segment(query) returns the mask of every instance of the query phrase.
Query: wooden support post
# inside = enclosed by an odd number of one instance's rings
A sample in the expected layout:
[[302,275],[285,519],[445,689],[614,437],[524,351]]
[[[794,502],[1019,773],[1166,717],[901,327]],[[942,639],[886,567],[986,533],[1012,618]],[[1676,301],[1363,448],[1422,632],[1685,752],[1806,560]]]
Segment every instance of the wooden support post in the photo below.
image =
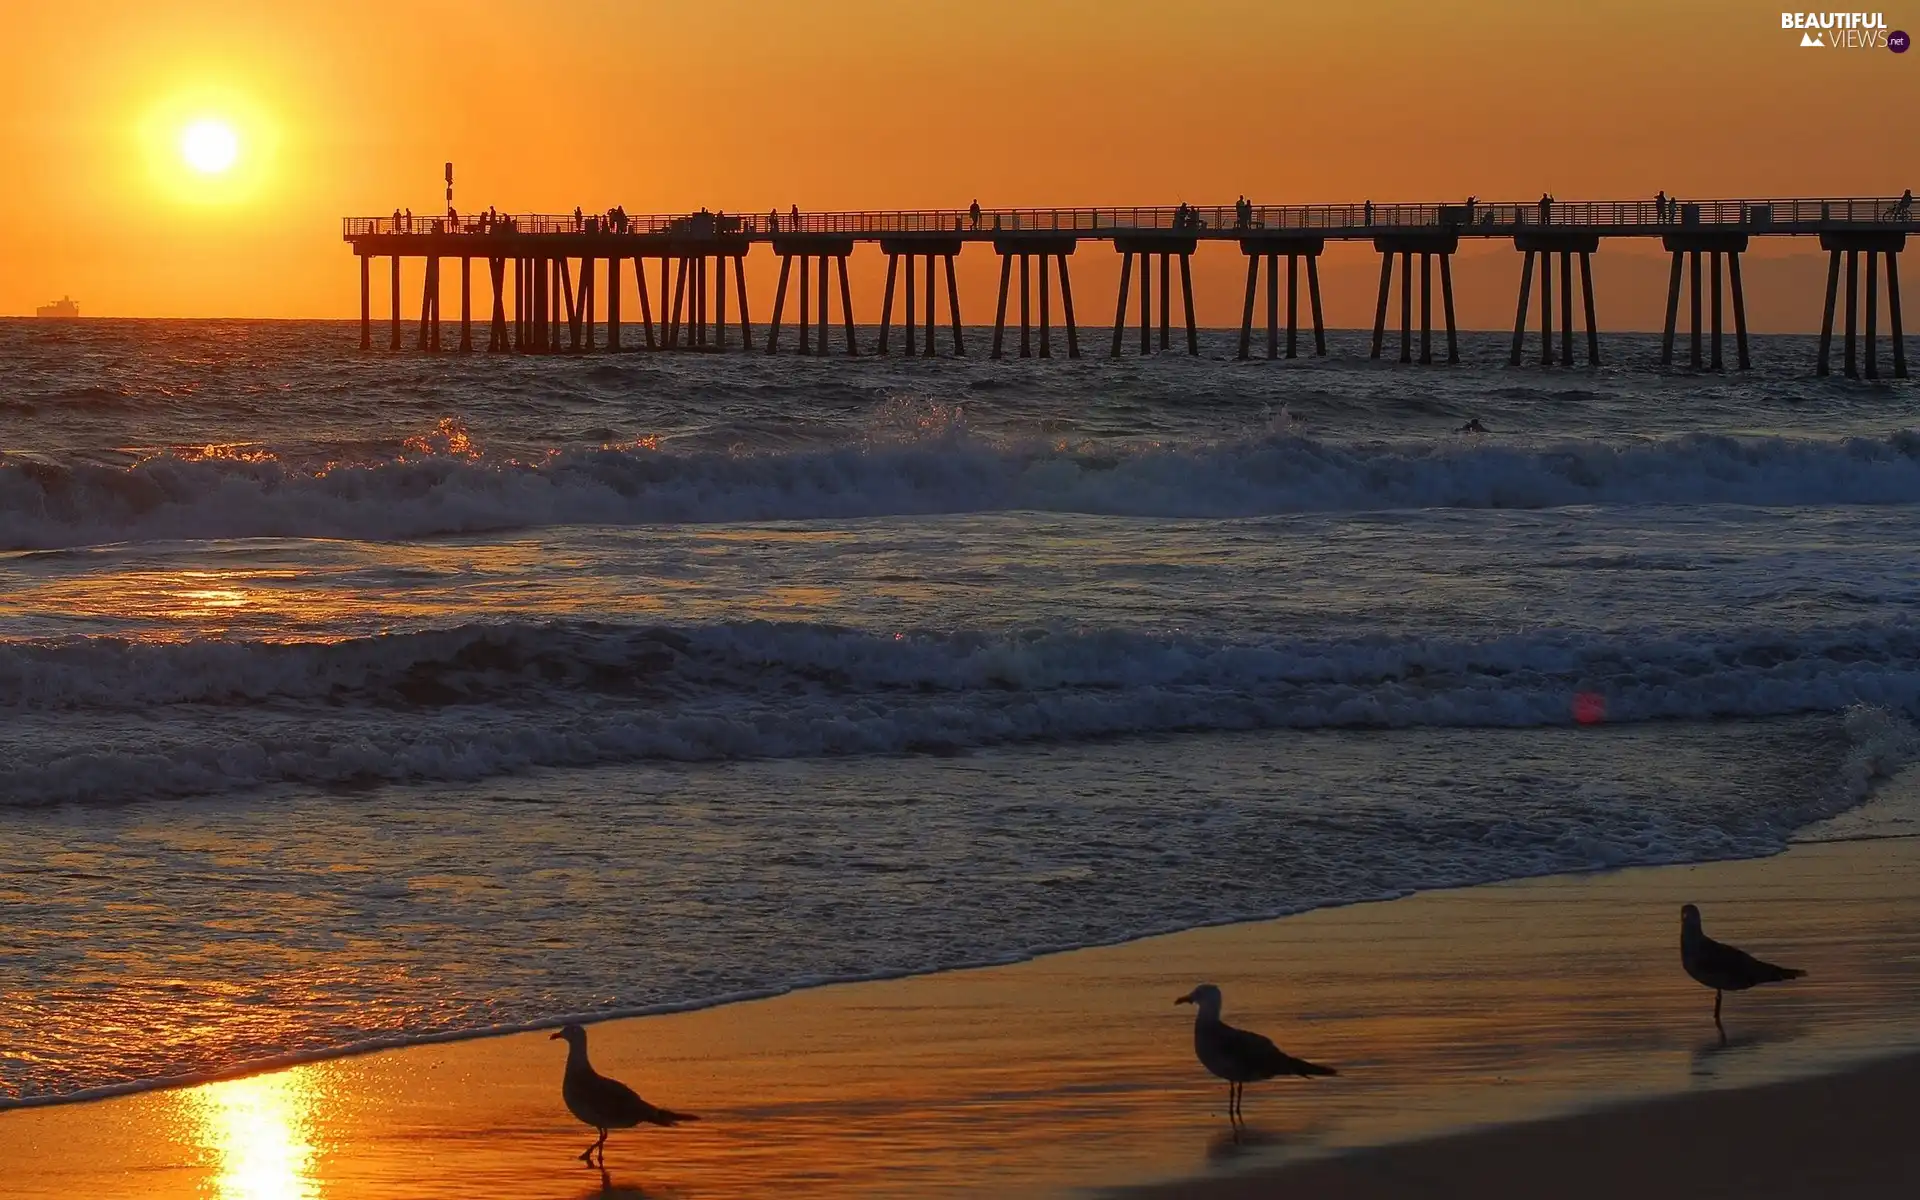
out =
[[1690,251],[1689,269],[1690,275],[1690,332],[1691,340],[1690,367],[1697,370],[1703,366],[1702,321],[1702,263],[1700,251]]
[[461,267],[461,329],[458,350],[462,353],[472,352],[471,257],[463,255],[460,259]]
[[905,255],[904,302],[904,356],[910,358],[916,355],[916,331],[917,327],[916,304],[916,279],[915,254],[910,252]]
[[[1378,295],[1370,358],[1379,359],[1382,353],[1393,262],[1393,255],[1391,251],[1382,252],[1382,265],[1378,291]],[[1250,293],[1252,285],[1250,277],[1249,287]],[[1529,256],[1529,269],[1532,262]]]
[[1278,327],[1279,323],[1278,282],[1278,254],[1268,253],[1265,261],[1266,277],[1267,359],[1272,360],[1278,358],[1279,348]]
[[431,319],[431,350],[435,353],[441,352],[442,346],[442,314],[441,259],[436,255],[430,262],[432,315]]
[[[1191,273],[1191,254],[1183,252],[1180,257],[1180,270],[1183,301],[1189,356],[1199,356],[1196,319],[1193,300]],[[1062,259],[1063,283],[1064,289],[1064,255]]]
[[1529,309],[1531,283],[1534,269],[1535,251],[1524,251],[1525,257],[1518,293],[1518,304],[1510,354],[1510,366],[1519,366],[1522,361],[1526,321]]
[[1840,258],[1841,252],[1836,249],[1829,252],[1829,267],[1822,329],[1818,349],[1816,375],[1824,377],[1830,373],[1830,353],[1835,320]]
[[1411,362],[1412,270],[1412,251],[1403,251],[1401,255],[1400,272],[1401,286],[1400,290],[1401,298],[1400,362],[1404,364]]
[[514,304],[513,319],[513,343],[511,349],[516,353],[525,352],[527,340],[526,321],[527,303],[525,261],[523,257],[516,256],[512,263]]
[[703,253],[693,256],[691,268],[694,282],[691,344],[695,349],[704,350],[709,347],[710,320],[708,259]]
[[1898,254],[1890,251],[1886,256],[1890,328],[1894,378],[1908,378],[1908,371],[1905,354],[1900,291],[1897,269]]
[[777,346],[793,257],[792,255],[782,255],[780,271],[776,287],[776,294],[770,320],[766,349],[766,353],[770,355],[777,353]]
[[497,255],[488,258],[489,272],[493,302],[489,331],[488,352],[493,353],[504,351],[507,347],[506,321],[504,287],[504,276],[505,260]]
[[830,257],[824,254],[819,259],[818,335],[817,342],[820,355],[824,356],[829,353],[829,333],[830,299],[829,293]]
[[1158,351],[1165,352],[1169,347],[1170,321],[1170,255],[1164,251],[1159,254],[1160,267],[1159,274],[1159,326]]
[[716,254],[713,260],[715,307],[713,326],[714,332],[714,342],[716,349],[724,352],[726,342],[728,321],[726,257]]
[[876,353],[883,356],[887,353],[898,265],[899,254],[889,253],[888,257],[886,278],[883,295],[882,319],[880,323]]
[[1858,378],[1856,345],[1857,324],[1858,250],[1848,250],[1846,265],[1844,372],[1848,378]]
[[1431,278],[1431,252],[1423,251],[1420,256],[1420,364],[1432,365],[1431,327],[1431,301],[1432,297]]
[[1673,362],[1673,351],[1676,331],[1682,272],[1682,252],[1676,250],[1672,255],[1672,259],[1663,338],[1662,365],[1671,366]]
[[1006,314],[1013,259],[1013,255],[1009,253],[1001,253],[1002,267],[1000,275],[994,332],[990,357],[996,360],[1002,358]]
[[1879,379],[1877,344],[1878,306],[1878,260],[1880,256],[1877,251],[1869,249],[1866,253],[1865,331],[1865,378],[1872,380]]
[[1140,254],[1140,358],[1154,352],[1151,323],[1154,312],[1154,276],[1150,275],[1155,256],[1143,250]]
[[1039,260],[1039,357],[1051,359],[1051,320],[1050,313],[1051,303],[1050,286],[1051,264],[1049,255],[1043,253],[1038,256]]
[[[1309,297],[1315,337],[1315,355],[1324,357],[1326,353],[1325,334],[1321,296],[1317,266],[1317,255],[1309,254],[1307,258],[1307,274]],[[1451,294],[1449,289],[1449,326],[1451,335]],[[1443,265],[1443,279],[1446,278],[1444,264]]]
[[1031,356],[1030,308],[1031,298],[1030,255],[1023,252],[1020,256],[1019,287],[1020,291],[1019,313],[1020,319],[1020,345],[1018,353],[1019,357],[1026,358]]
[[430,327],[434,294],[434,276],[438,259],[430,255],[425,257],[422,281],[422,293],[417,348],[421,352],[427,352],[432,348],[430,344]]
[[1541,250],[1539,257],[1540,279],[1540,326],[1541,342],[1540,365],[1549,366],[1553,363],[1552,344],[1552,321],[1553,301],[1552,278],[1552,250]]
[[608,299],[607,304],[608,348],[610,352],[620,352],[621,316],[621,295],[620,258],[616,255],[609,255],[607,262]]
[[837,260],[844,333],[846,341],[846,353],[850,356],[858,356],[853,306],[847,269],[848,256],[844,254],[835,255]]
[[749,299],[744,270],[744,253],[732,256],[732,260],[740,319],[740,330],[743,352],[752,353],[752,328],[749,304]]
[[936,276],[935,255],[929,252],[925,259],[924,297],[925,303],[925,316],[923,356],[930,358],[937,356]]
[[[1077,325],[1072,298],[1068,255],[1061,253],[1058,257],[1059,274],[1064,318],[1068,342],[1069,359],[1077,359],[1081,358],[1077,337]],[[1897,329],[1898,322],[1896,317],[1895,324]]]
[[[1601,365],[1597,328],[1594,295],[1591,277],[1590,252],[1581,250],[1580,261],[1583,304],[1587,339],[1588,365],[1597,366]],[[1743,332],[1742,350],[1744,355],[1744,336]],[[1736,290],[1738,276],[1735,270]],[[1739,307],[1736,295],[1736,312]]]
[[[1447,336],[1448,352],[1447,360],[1450,365],[1459,363],[1453,290],[1451,282],[1450,263],[1451,254],[1443,251],[1440,255],[1440,268],[1444,316]],[[1311,271],[1312,259],[1308,259]]]
[[580,294],[579,298],[580,322],[584,327],[584,348],[590,352],[596,349],[596,301],[597,297],[596,276],[597,259],[591,255],[583,255],[581,263]]
[[658,349],[655,333],[655,324],[652,311],[643,259],[635,255],[634,262],[634,269],[641,312],[645,342],[648,350]]
[[689,260],[685,255],[677,256],[674,278],[671,315],[668,321],[667,344],[669,349],[678,349],[682,346],[689,295]]
[[1297,357],[1298,314],[1297,309],[1298,287],[1298,255],[1289,252],[1286,256],[1287,268],[1286,314],[1287,331],[1286,344],[1286,357],[1291,360]]
[[395,254],[391,259],[391,335],[390,350],[401,350],[401,257]]
[[1710,368],[1716,371],[1724,370],[1723,340],[1722,251],[1713,251],[1710,255],[1710,317],[1711,331]]
[[1571,252],[1563,250],[1560,254],[1560,342],[1561,346],[1560,357],[1561,365],[1571,367],[1573,360],[1573,312],[1572,289],[1573,277]]
[[1122,252],[1122,272],[1118,288],[1117,304],[1110,358],[1120,358],[1125,328],[1125,320],[1133,257],[1132,253]]
[[[798,300],[799,336],[798,353],[803,356],[811,355],[811,297],[810,288],[811,256],[803,252],[799,256],[800,271]],[[909,294],[911,291],[911,262],[909,262]],[[909,353],[912,345],[909,340]]]
[[[955,256],[947,253],[944,258],[950,321],[954,356],[960,357],[965,355],[962,333],[961,311],[955,269]],[[1063,266],[1063,288],[1065,282]]]
[[[1742,278],[1740,268],[1740,251],[1729,251],[1728,264],[1731,288],[1736,341],[1737,367],[1742,370],[1750,369],[1750,362]],[[1591,310],[1590,295],[1588,303]]]
[[660,263],[659,286],[660,309],[658,323],[660,349],[669,349],[673,345],[670,341],[671,327],[671,311],[668,257],[663,253]]
[[[1249,355],[1258,279],[1259,255],[1249,253],[1247,257],[1248,267],[1240,342],[1237,357],[1242,360],[1248,359]],[[1374,351],[1377,358],[1379,350],[1380,333],[1376,330]],[[1384,316],[1384,298],[1381,311]]]
[[360,300],[361,350],[370,350],[371,344],[370,273],[370,256],[363,253],[358,256],[360,261]]

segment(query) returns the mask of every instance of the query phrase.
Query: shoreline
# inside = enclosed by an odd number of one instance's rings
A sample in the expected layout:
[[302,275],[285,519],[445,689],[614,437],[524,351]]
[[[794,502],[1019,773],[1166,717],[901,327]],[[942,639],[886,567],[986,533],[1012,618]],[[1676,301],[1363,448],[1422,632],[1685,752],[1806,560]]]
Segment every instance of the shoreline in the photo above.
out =
[[[1770,858],[1541,877],[1204,928],[985,968],[808,988],[761,1000],[592,1025],[594,1063],[656,1103],[702,1114],[699,1125],[614,1135],[610,1182],[691,1195],[1061,1194],[1087,1188],[1249,1186],[1237,1181],[1431,1143],[1468,1129],[1523,1130],[1548,1114],[1628,1112],[1661,1095],[1721,1092],[1827,1073],[1920,1043],[1920,840],[1894,838],[1799,845]],[[340,1198],[445,1194],[420,1180],[419,1154],[476,1193],[540,1198],[587,1195],[580,1128],[557,1103],[559,1055],[544,1031],[452,1040],[318,1062],[221,1082],[0,1113],[0,1150],[20,1198],[140,1193],[152,1200],[186,1200],[243,1166]],[[1242,1146],[1225,1137],[1224,1090],[1192,1061],[1189,1016],[1170,1001],[1204,978],[1225,987],[1227,1020],[1268,1034],[1286,1050],[1340,1067],[1340,1079],[1274,1082],[1247,1091],[1253,1136]],[[1683,898],[1703,904],[1709,932],[1813,972],[1809,979],[1728,999],[1729,1047],[1712,1044],[1711,996],[1679,973],[1676,908]],[[65,1151],[82,1139],[94,1148],[82,1164]]]

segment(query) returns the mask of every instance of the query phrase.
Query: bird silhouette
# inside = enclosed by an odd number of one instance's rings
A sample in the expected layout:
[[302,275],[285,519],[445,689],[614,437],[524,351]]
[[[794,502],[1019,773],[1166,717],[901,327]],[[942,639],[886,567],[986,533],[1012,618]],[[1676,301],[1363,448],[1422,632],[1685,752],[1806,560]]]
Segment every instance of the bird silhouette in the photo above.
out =
[[1245,1084],[1285,1075],[1308,1077],[1338,1075],[1335,1069],[1290,1056],[1280,1050],[1266,1036],[1229,1026],[1221,1020],[1222,990],[1212,984],[1202,984],[1176,1000],[1175,1004],[1192,1003],[1197,1009],[1194,1030],[1195,1055],[1211,1074],[1229,1083],[1229,1121],[1237,1126],[1243,1121],[1242,1106]]
[[1721,1018],[1724,991],[1742,991],[1761,984],[1786,981],[1804,976],[1803,970],[1782,967],[1762,961],[1739,949],[1719,942],[1704,934],[1699,910],[1693,903],[1682,907],[1681,951],[1683,966],[1689,976],[1704,986],[1715,989],[1714,1021],[1724,1043],[1726,1034]]
[[586,1030],[578,1024],[566,1024],[549,1040],[565,1040],[568,1044],[568,1055],[563,1079],[562,1096],[568,1110],[576,1117],[598,1131],[598,1141],[579,1156],[585,1164],[594,1165],[594,1156],[598,1152],[600,1165],[604,1170],[604,1148],[610,1129],[632,1128],[641,1124],[672,1126],[682,1122],[698,1120],[697,1116],[655,1107],[645,1101],[626,1085],[597,1073],[589,1063]]

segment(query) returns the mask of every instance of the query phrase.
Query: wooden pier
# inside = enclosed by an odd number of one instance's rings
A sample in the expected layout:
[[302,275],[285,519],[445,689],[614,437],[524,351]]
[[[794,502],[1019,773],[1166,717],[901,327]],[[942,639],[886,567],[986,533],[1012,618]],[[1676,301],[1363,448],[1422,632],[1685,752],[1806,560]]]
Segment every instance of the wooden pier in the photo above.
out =
[[[873,353],[938,356],[942,297],[953,356],[966,353],[955,261],[970,243],[987,246],[1002,259],[990,356],[1008,353],[1010,292],[1017,274],[1018,357],[1054,357],[1055,280],[1067,358],[1082,356],[1069,265],[1081,242],[1105,242],[1123,256],[1109,355],[1125,354],[1137,296],[1138,354],[1165,353],[1173,344],[1173,279],[1177,263],[1185,352],[1199,355],[1191,259],[1206,242],[1232,242],[1248,262],[1238,357],[1250,358],[1263,290],[1266,358],[1297,357],[1301,342],[1301,259],[1316,355],[1326,355],[1318,263],[1330,242],[1367,244],[1382,262],[1370,355],[1383,356],[1398,259],[1399,362],[1433,364],[1436,265],[1448,364],[1459,362],[1451,261],[1464,239],[1509,240],[1521,257],[1510,364],[1523,364],[1537,273],[1540,366],[1575,366],[1573,268],[1579,267],[1585,366],[1602,363],[1590,259],[1609,238],[1658,238],[1672,258],[1660,361],[1673,366],[1681,295],[1689,294],[1688,368],[1724,369],[1725,300],[1730,298],[1736,367],[1750,367],[1741,259],[1755,237],[1816,238],[1830,258],[1816,373],[1830,373],[1836,316],[1844,315],[1842,368],[1847,377],[1879,378],[1882,267],[1891,375],[1908,377],[1897,261],[1916,225],[1911,197],[1562,202],[1536,202],[958,210],[739,215],[467,215],[346,218],[342,236],[360,258],[361,346],[373,348],[372,259],[391,260],[389,350],[403,349],[402,258],[425,261],[417,350],[473,351],[473,263],[484,262],[492,300],[485,350],[527,354],[593,352],[604,320],[607,351],[728,351],[737,321],[739,351],[778,354],[791,295],[794,352],[833,353],[831,321],[837,291],[840,352],[860,354],[847,261],[862,243],[887,255],[886,287]],[[763,343],[756,346],[743,259],[763,243],[781,262]],[[459,261],[460,310],[457,340],[443,337],[441,265]],[[623,324],[623,265],[630,265],[640,333],[635,343]],[[1554,257],[1559,259],[1559,345],[1554,354]],[[1414,265],[1418,257],[1418,354],[1414,349]],[[1284,343],[1279,277],[1285,259]],[[894,333],[896,296],[904,319]]]

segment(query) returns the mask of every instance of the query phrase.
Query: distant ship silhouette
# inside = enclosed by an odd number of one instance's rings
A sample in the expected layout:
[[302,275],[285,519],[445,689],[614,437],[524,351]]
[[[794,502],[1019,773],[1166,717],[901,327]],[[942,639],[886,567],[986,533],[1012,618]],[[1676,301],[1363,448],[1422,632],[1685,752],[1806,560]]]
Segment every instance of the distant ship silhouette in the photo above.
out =
[[77,319],[80,315],[78,305],[69,297],[64,297],[58,301],[37,308],[36,316],[40,318]]

